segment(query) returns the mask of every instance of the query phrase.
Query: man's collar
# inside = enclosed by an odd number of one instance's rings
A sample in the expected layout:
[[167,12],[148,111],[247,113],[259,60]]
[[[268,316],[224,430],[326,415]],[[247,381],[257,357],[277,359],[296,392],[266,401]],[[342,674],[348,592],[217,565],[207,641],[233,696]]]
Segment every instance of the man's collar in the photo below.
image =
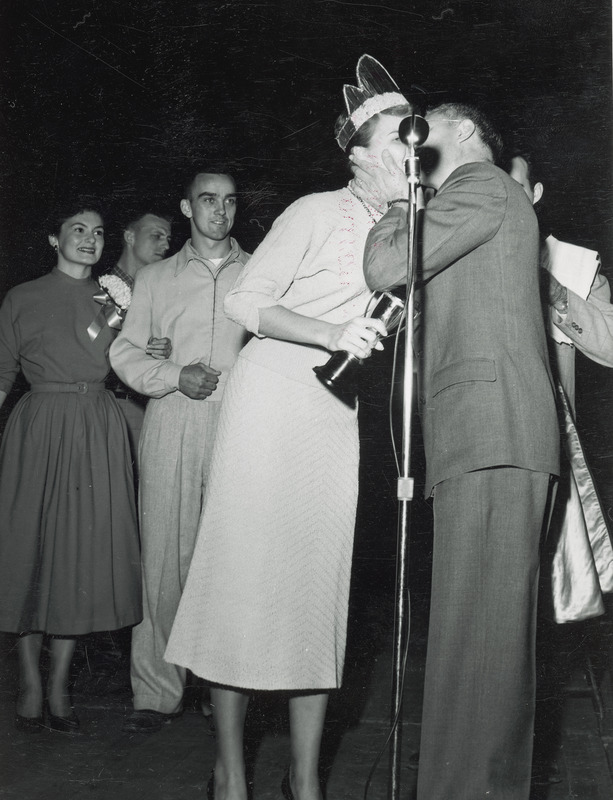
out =
[[[211,259],[201,255],[196,251],[189,238],[177,254],[177,262],[175,270],[175,275],[180,274],[187,266],[191,261],[196,260],[206,265]],[[220,266],[222,266],[229,262],[236,260],[241,260],[242,251],[236,240],[230,236],[230,250],[223,259]]]
[[126,273],[117,263],[110,272],[118,277],[126,283],[128,287],[132,290],[134,286],[134,278]]

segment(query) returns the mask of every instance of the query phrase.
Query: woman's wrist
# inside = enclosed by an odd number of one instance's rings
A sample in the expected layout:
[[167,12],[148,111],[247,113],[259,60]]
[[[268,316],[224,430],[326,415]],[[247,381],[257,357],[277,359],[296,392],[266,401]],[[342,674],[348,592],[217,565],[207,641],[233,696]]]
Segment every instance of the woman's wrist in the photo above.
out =
[[339,349],[338,344],[338,326],[337,324],[319,320],[322,324],[321,333],[321,340],[317,344],[322,347],[331,352],[335,352]]

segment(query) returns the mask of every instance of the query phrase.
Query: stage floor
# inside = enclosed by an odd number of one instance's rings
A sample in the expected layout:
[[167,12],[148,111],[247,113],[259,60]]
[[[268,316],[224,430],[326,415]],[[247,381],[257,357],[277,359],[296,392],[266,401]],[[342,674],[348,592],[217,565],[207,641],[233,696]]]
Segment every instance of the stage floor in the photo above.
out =
[[[17,732],[13,726],[17,663],[13,636],[0,636],[0,797],[22,800],[68,800],[94,797],[100,800],[194,800],[203,798],[214,757],[214,741],[198,708],[199,686],[187,688],[185,714],[154,735],[123,734],[122,721],[131,707],[127,655],[129,631],[107,635],[89,636],[80,641],[75,660],[74,704],[82,722],[82,735],[73,737],[44,730],[34,735]],[[349,653],[345,686],[332,699],[325,738],[323,764],[328,800],[361,800],[372,763],[384,744],[388,730],[391,665],[391,623],[393,602],[377,590],[369,596],[363,588],[353,603]],[[599,698],[590,690],[583,656],[573,655],[571,676],[563,696],[560,745],[555,749],[559,783],[534,786],[532,800],[611,800],[613,786],[606,750],[613,747],[613,710],[609,674],[602,675],[593,661],[594,673],[602,688]],[[271,695],[255,699],[250,707],[247,732],[248,761],[253,780],[255,800],[279,800],[281,779],[288,762],[289,743],[285,700]],[[419,597],[414,603],[411,647],[406,675],[402,751],[402,800],[413,798],[417,772],[410,768],[409,757],[418,747],[425,636]],[[388,752],[384,753],[367,796],[371,800],[387,799]],[[605,706],[603,719],[598,715],[598,698]]]
[[[198,709],[198,687],[188,689],[184,715],[150,736],[122,733],[122,721],[131,708],[128,661],[129,630],[109,635],[95,634],[80,640],[74,663],[74,704],[82,723],[83,734],[73,738],[45,730],[33,736],[17,732],[13,725],[17,675],[15,637],[0,634],[0,799],[5,800],[78,800],[95,797],[99,800],[202,800],[214,758],[214,742]],[[331,700],[324,742],[322,766],[327,788],[327,800],[362,800],[368,775],[385,742],[389,726],[392,665],[396,515],[393,459],[386,441],[384,391],[362,403],[362,474],[355,548],[346,672],[343,687]],[[553,745],[557,783],[534,785],[531,800],[610,800],[613,796],[613,691],[611,673],[613,662],[613,607],[604,619],[561,627],[556,676],[564,688],[553,705],[548,741]],[[418,488],[412,510],[409,576],[412,597],[411,636],[405,686],[402,755],[402,800],[411,800],[417,778],[408,758],[418,750],[420,713],[425,652],[431,547],[431,508]],[[259,696],[251,703],[247,731],[247,756],[254,787],[253,800],[279,800],[281,780],[289,759],[287,708],[284,698]],[[608,398],[613,397],[613,372],[599,368],[598,380],[580,380],[581,386],[598,386],[579,415],[586,425],[585,438],[608,517],[613,520],[613,419]],[[388,758],[386,750],[374,775],[367,800],[387,800]],[[418,439],[414,455],[413,475],[424,475]]]

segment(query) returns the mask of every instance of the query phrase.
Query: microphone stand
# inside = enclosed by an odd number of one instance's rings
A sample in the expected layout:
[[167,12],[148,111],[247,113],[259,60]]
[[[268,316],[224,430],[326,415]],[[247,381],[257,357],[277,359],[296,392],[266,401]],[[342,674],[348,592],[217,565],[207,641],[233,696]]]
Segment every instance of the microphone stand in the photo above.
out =
[[415,146],[426,140],[429,130],[424,119],[413,114],[402,121],[399,130],[400,138],[409,146],[409,156],[405,164],[409,188],[408,222],[407,291],[405,305],[405,344],[403,390],[401,469],[397,484],[398,514],[396,588],[396,610],[394,634],[394,650],[391,711],[392,731],[391,763],[389,787],[389,797],[393,800],[399,800],[400,794],[403,683],[404,679],[404,654],[408,645],[408,624],[407,617],[408,595],[408,558],[410,523],[410,504],[413,498],[414,480],[410,475],[411,431],[413,384],[413,330],[414,284],[416,260],[415,243],[416,237],[417,191],[420,180],[420,160],[415,154]]

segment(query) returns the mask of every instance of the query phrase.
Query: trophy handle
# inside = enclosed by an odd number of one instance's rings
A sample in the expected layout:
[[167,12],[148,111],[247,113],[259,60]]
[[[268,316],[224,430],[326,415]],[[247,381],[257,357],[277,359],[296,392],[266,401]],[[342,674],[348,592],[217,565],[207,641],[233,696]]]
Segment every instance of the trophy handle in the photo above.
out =
[[[374,315],[384,323],[388,331],[388,337],[396,328],[401,322],[404,315],[405,307],[405,301],[400,297],[392,292],[385,291],[381,292],[374,291],[368,302],[366,309],[365,316],[370,317]],[[382,307],[379,309],[380,303]]]
[[368,301],[364,314],[365,317],[370,317],[374,308],[379,300],[385,293],[378,291],[373,291]]

